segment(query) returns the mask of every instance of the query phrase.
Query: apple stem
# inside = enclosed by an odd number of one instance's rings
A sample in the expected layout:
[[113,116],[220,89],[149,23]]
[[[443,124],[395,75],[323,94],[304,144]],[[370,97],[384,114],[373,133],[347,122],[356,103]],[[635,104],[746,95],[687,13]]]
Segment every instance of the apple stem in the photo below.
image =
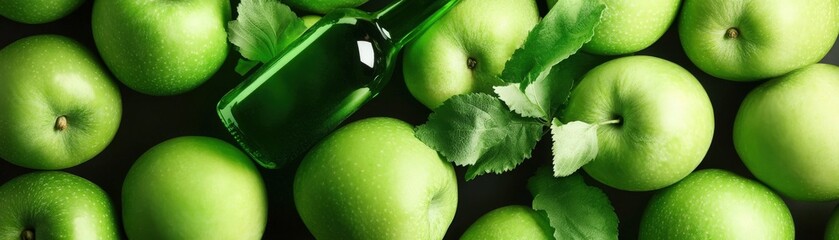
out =
[[470,57],[467,60],[467,66],[469,70],[475,69],[477,65],[477,61],[474,58]]
[[738,29],[734,27],[730,27],[726,32],[725,37],[729,39],[734,39],[738,37],[739,35],[740,34]]
[[34,240],[35,238],[35,232],[30,229],[25,229],[21,234],[21,240]]
[[67,117],[62,115],[58,117],[55,123],[55,125],[54,127],[56,131],[63,131],[68,128],[68,126]]
[[609,120],[598,123],[598,125],[602,125],[615,124],[619,124],[621,123],[621,119],[612,119],[614,120]]

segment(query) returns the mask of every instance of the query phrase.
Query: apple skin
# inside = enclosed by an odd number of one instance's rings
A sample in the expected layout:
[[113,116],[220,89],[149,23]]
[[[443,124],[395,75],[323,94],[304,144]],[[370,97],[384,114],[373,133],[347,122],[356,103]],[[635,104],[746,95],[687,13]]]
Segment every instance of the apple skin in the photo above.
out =
[[709,149],[714,130],[714,114],[709,98],[698,80],[683,68],[669,61],[649,56],[631,56],[612,60],[594,68],[584,76],[580,83],[573,91],[564,114],[563,122],[580,121],[596,124],[620,118],[620,124],[601,125],[597,130],[599,149],[598,157],[582,168],[593,178],[614,188],[630,191],[643,191],[659,189],[675,183],[686,176],[698,166]]
[[307,15],[300,18],[303,20],[304,24],[307,28],[307,29],[310,28],[322,18],[321,16],[315,15]]
[[29,24],[39,24],[51,22],[67,16],[85,2],[85,0],[4,0],[0,2],[0,16],[5,17],[17,22]]
[[[636,0],[632,1],[620,0],[603,0],[607,7],[601,22],[595,29],[595,33],[590,41],[583,46],[582,50],[592,54],[605,55],[622,55],[637,52],[650,46],[658,40],[663,35],[674,20],[679,10],[681,0]],[[555,4],[557,0],[546,0],[549,8]]]
[[695,171],[680,182],[657,193],[652,197],[642,217],[639,232],[639,239],[794,239],[794,222],[789,210],[781,198],[764,185],[724,170],[714,169]]
[[199,86],[211,77],[222,65],[228,54],[227,34],[225,28],[230,16],[230,2],[223,0],[191,0],[174,2],[163,0],[124,0],[112,1],[95,1],[92,13],[92,24],[95,43],[104,61],[117,78],[127,86],[141,93],[160,96],[181,94]]
[[825,240],[839,240],[839,208],[836,208],[833,213],[831,217],[828,221],[826,225],[825,238]]
[[103,190],[93,183],[85,179],[69,173],[53,171],[35,172],[19,176],[0,186],[0,239],[24,239],[22,233],[28,230],[34,233],[35,239],[120,239],[115,212],[107,195]]
[[839,199],[839,182],[836,177],[839,170],[839,140],[837,136],[839,132],[839,112],[834,110],[839,108],[839,67],[826,64],[816,64],[795,71],[789,74],[762,84],[750,92],[743,101],[734,122],[733,135],[735,149],[745,165],[757,178],[782,194],[793,199],[807,201],[823,201]]
[[506,239],[553,240],[553,230],[546,216],[541,215],[530,207],[518,205],[511,205],[496,209],[482,216],[466,230],[460,239],[463,240],[502,240]]
[[267,200],[265,187],[260,174],[251,160],[241,151],[228,143],[214,138],[193,136],[187,136],[168,140],[153,147],[142,155],[133,165],[126,176],[122,190],[123,218],[126,233],[129,239],[260,239],[264,231],[267,215]]
[[[78,165],[94,157],[107,147],[116,133],[120,123],[122,109],[120,93],[116,83],[112,81],[104,67],[97,61],[95,56],[74,40],[59,35],[37,35],[18,40],[0,50],[0,114],[0,157],[16,165],[34,169],[53,170],[66,168]],[[58,125],[62,117],[66,120],[62,130]]]
[[476,92],[492,93],[492,87],[502,83],[498,78],[507,62],[517,48],[521,46],[530,30],[540,21],[536,2],[532,0],[517,1],[501,0],[461,0],[456,6],[404,49],[403,66],[404,79],[407,87],[413,96],[420,102],[431,109],[438,107],[446,100],[455,95]]
[[[832,47],[839,33],[839,24],[825,24],[839,22],[839,1],[831,0],[813,0],[807,1],[785,0],[687,0],[683,4],[679,27],[680,40],[687,55],[694,64],[706,73],[719,78],[736,81],[752,81],[780,76],[791,71],[817,62],[823,58]],[[739,30],[736,38],[730,38],[728,34],[733,27]]]
[[399,120],[390,118],[370,118],[351,123],[334,132],[311,150],[301,163],[295,176],[293,187],[295,204],[301,219],[316,239],[442,239],[454,216],[457,205],[457,182],[452,165],[441,159],[436,152],[428,147],[414,136],[413,126]]
[[339,8],[354,8],[359,6],[367,2],[369,0],[285,0],[281,2],[286,4],[296,9],[303,10],[308,12],[321,14],[325,14],[332,10]]

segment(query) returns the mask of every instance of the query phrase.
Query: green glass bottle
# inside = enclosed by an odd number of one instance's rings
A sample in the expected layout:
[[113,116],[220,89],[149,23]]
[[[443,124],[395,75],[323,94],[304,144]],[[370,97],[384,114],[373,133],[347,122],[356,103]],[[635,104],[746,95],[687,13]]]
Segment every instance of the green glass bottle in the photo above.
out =
[[394,0],[392,4],[374,13],[351,9],[336,10],[326,15],[293,43],[279,56],[259,68],[242,83],[224,96],[216,107],[223,123],[248,154],[262,166],[268,168],[278,168],[292,161],[299,161],[311,147],[337,127],[343,121],[368,101],[379,93],[392,74],[398,52],[405,44],[422,32],[453,7],[458,0]]

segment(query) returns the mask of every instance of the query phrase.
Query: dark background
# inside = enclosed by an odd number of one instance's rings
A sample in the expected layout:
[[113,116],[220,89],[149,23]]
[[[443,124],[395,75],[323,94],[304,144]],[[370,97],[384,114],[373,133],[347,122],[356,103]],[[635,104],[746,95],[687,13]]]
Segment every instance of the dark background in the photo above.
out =
[[[196,90],[178,96],[157,97],[140,94],[120,84],[123,103],[123,114],[120,128],[110,145],[95,158],[81,165],[65,170],[88,179],[102,187],[109,195],[118,211],[120,207],[120,192],[123,179],[134,160],[151,147],[167,139],[188,135],[211,136],[235,143],[218,119],[215,110],[216,100],[244,79],[233,71],[238,55],[232,47],[228,59],[215,76]],[[722,168],[750,178],[754,178],[740,161],[734,149],[731,136],[734,117],[741,101],[749,91],[761,82],[741,83],[716,79],[700,71],[686,57],[681,47],[675,28],[671,28],[659,41],[639,54],[656,56],[678,63],[696,76],[705,88],[713,104],[716,121],[715,135],[709,151],[699,168]],[[467,227],[483,214],[496,208],[512,204],[530,205],[531,196],[526,187],[526,182],[536,168],[550,163],[550,141],[541,141],[535,150],[533,157],[513,171],[499,175],[488,174],[469,182],[463,182],[465,168],[457,167],[459,198],[457,212],[446,237],[451,240],[459,237]],[[288,238],[297,239],[312,239],[295,210],[291,195],[292,167],[282,170],[261,170],[269,193],[269,217],[264,239]],[[70,37],[80,42],[90,50],[95,51],[90,22],[92,4],[90,0],[69,16],[54,22],[40,25],[25,25],[0,17],[0,48],[26,36],[41,34],[58,34]],[[381,94],[358,111],[347,122],[374,116],[386,116],[400,119],[416,125],[424,123],[430,111],[412,97],[403,84],[401,67],[397,67],[393,78]],[[629,192],[613,189],[586,177],[588,183],[601,188],[607,193],[620,219],[620,237],[626,239],[636,239],[641,215],[652,192]],[[794,216],[797,239],[822,239],[826,222],[837,202],[802,202],[785,200]],[[33,170],[25,169],[0,160],[0,183]],[[835,46],[822,62],[839,64],[839,47]],[[370,10],[379,9],[387,0],[373,0],[360,8]],[[545,12],[544,2],[539,2],[541,11]],[[237,0],[233,0],[234,17]]]

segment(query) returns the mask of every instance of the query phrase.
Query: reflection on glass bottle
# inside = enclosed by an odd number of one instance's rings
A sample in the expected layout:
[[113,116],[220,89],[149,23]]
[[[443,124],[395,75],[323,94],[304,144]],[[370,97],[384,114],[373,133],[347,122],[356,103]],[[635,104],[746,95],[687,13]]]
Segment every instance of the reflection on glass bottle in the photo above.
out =
[[289,162],[300,160],[310,148],[381,90],[391,76],[398,51],[407,42],[424,30],[452,7],[458,0],[398,0],[381,10],[373,14],[353,9],[341,9],[329,13],[293,43],[278,57],[265,64],[241,84],[225,95],[218,104],[218,113],[223,123],[248,154],[265,168],[278,168]]

